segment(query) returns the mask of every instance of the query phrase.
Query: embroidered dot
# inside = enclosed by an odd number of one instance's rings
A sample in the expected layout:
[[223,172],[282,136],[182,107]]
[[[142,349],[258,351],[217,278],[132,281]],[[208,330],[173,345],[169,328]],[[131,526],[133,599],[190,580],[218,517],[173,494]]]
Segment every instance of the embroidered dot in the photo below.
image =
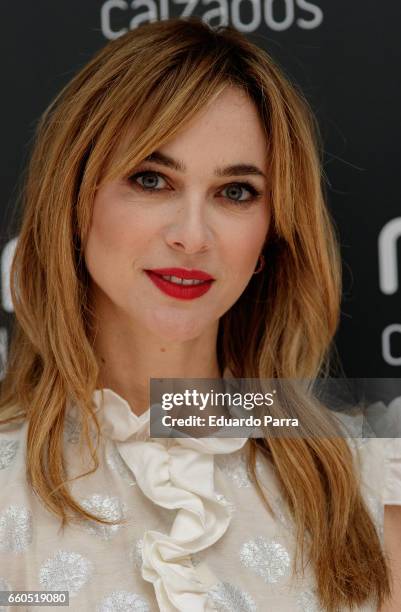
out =
[[4,469],[8,467],[12,464],[15,459],[19,445],[19,440],[6,440],[0,440],[0,470]]
[[143,545],[144,543],[142,538],[136,541],[132,547],[129,556],[135,567],[140,568],[142,567],[143,559],[142,553],[143,549]]
[[32,515],[27,507],[19,505],[10,505],[0,516],[0,550],[3,551],[19,552],[23,551],[31,544],[33,535],[32,522]]
[[64,426],[64,440],[72,444],[76,444],[79,443],[82,426],[78,419],[73,416],[68,412],[65,417]]
[[[241,451],[224,455],[219,455],[215,457],[216,464],[227,477],[239,488],[251,487],[252,483],[248,469],[246,457],[242,449]],[[255,469],[258,475],[263,469],[265,463],[260,457],[257,457],[255,463]]]
[[138,594],[122,590],[120,591],[114,591],[99,604],[96,609],[96,612],[149,612],[150,608],[146,600]]
[[292,521],[289,516],[288,512],[284,512],[283,508],[285,508],[284,500],[279,495],[273,500],[268,500],[274,512],[274,516],[281,524],[283,526],[288,530],[293,530],[294,526]]
[[215,493],[216,498],[220,503],[226,507],[231,515],[235,512],[235,504],[227,500],[227,499],[224,495],[219,493]]
[[299,609],[299,612],[321,612],[321,608],[318,599],[313,591],[305,591],[297,597],[297,605]]
[[[0,591],[11,591],[12,589],[10,585],[5,579],[1,578],[0,579]],[[7,612],[8,608],[9,609],[8,607],[0,606],[0,612]]]
[[122,458],[118,450],[116,443],[113,441],[108,440],[106,450],[106,461],[110,468],[121,476],[124,481],[129,485],[127,486],[133,486],[137,484],[135,477]]
[[278,542],[272,539],[269,540],[262,536],[258,536],[244,543],[240,551],[240,559],[243,565],[250,569],[263,578],[266,583],[275,583],[289,574],[290,566],[290,556],[286,549]]
[[[119,498],[97,494],[95,494],[80,502],[84,509],[103,519],[110,520],[120,520],[126,517],[126,508]],[[104,540],[108,540],[112,538],[123,525],[104,525],[88,519],[84,519],[81,523],[84,528],[87,532],[96,536]]]
[[254,600],[247,592],[227,582],[220,582],[208,591],[208,595],[214,605],[217,612],[256,612],[257,608]]
[[199,552],[198,554],[194,554],[190,555],[190,559],[193,566],[196,567],[201,563],[201,558],[200,560]]
[[215,457],[216,464],[231,481],[239,488],[251,487],[251,480],[250,480],[245,459],[242,453],[232,453],[225,455],[220,455]]
[[40,584],[44,590],[68,590],[70,597],[74,597],[78,592],[88,581],[93,570],[93,565],[91,561],[78,553],[60,550],[54,556],[46,560],[39,570],[39,580]]

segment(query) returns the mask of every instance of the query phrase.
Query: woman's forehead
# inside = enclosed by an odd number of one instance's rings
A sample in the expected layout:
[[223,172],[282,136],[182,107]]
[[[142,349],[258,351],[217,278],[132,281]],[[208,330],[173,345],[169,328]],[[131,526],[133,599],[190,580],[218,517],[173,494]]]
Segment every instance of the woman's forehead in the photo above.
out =
[[158,161],[163,157],[172,161],[162,164],[179,171],[195,156],[205,158],[205,163],[214,158],[218,159],[222,157],[233,163],[247,162],[265,166],[265,161],[267,150],[266,133],[256,106],[246,93],[239,88],[227,87],[201,111],[197,113],[173,135],[164,139],[162,144],[154,142],[154,148],[141,153],[137,142],[142,140],[146,128],[141,130],[134,120],[121,129],[107,162],[107,169],[117,166],[131,166],[146,159]]

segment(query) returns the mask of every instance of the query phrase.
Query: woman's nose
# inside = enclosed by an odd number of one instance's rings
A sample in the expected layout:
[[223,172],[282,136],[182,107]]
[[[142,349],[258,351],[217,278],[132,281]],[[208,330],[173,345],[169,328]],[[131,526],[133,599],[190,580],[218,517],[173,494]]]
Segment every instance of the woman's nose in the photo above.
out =
[[165,235],[166,241],[170,247],[190,253],[195,253],[204,251],[208,249],[210,245],[212,236],[211,230],[207,222],[204,203],[185,204],[177,210],[167,227]]

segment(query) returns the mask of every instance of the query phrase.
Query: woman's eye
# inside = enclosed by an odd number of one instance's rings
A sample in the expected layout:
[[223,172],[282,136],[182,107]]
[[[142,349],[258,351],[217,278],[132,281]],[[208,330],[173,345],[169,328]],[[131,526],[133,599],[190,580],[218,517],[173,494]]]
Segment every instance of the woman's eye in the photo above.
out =
[[143,189],[147,191],[158,191],[162,189],[165,185],[160,185],[159,181],[166,183],[165,179],[158,173],[153,171],[142,171],[144,172],[139,172],[129,177],[129,182],[132,184],[137,184]]
[[[242,203],[251,202],[262,194],[254,188],[250,183],[245,182],[243,183],[234,183],[227,186],[223,189],[227,194],[225,197],[234,202]],[[243,193],[247,191],[250,197],[241,198],[241,194],[245,194]]]
[[[237,183],[232,183],[224,187],[220,192],[230,203],[243,205],[252,203],[252,202],[262,195],[251,183],[245,182],[239,182]],[[153,192],[162,191],[168,184],[165,178],[158,172],[150,170],[145,170],[131,175],[128,179],[129,183],[134,186],[137,186],[144,191]]]

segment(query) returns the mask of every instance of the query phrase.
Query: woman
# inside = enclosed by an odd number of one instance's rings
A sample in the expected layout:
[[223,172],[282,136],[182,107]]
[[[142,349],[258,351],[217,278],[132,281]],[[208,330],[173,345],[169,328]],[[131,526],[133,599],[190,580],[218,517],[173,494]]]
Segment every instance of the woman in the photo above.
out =
[[[195,19],[166,21],[146,25],[108,44],[60,93],[40,121],[26,183],[24,213],[11,275],[16,324],[7,374],[2,384],[3,458],[0,533],[0,565],[4,590],[68,590],[72,610],[283,610],[374,610],[390,603],[390,572],[381,543],[381,498],[390,499],[389,484],[383,489],[383,445],[361,445],[362,469],[359,475],[352,450],[329,421],[318,422],[306,400],[299,397],[290,408],[320,427],[320,437],[245,439],[153,439],[149,437],[148,387],[150,378],[312,378],[328,369],[328,350],[339,320],[340,268],[336,239],[324,204],[315,123],[305,101],[265,53],[229,27],[214,30]],[[386,456],[387,467],[396,477],[396,457]],[[401,504],[398,489],[390,503]]]

